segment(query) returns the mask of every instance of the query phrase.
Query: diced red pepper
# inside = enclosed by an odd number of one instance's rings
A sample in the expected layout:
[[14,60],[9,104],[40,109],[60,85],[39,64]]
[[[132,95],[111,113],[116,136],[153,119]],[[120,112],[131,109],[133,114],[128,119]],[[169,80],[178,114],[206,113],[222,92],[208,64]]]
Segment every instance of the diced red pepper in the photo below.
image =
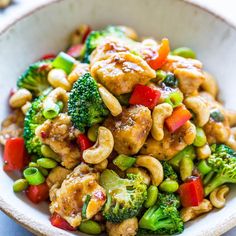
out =
[[13,96],[17,90],[15,88],[11,88],[9,92],[9,98]]
[[180,106],[176,108],[175,108],[172,114],[172,115],[165,119],[165,125],[169,132],[172,133],[174,132],[188,121],[192,116],[192,115],[184,106]]
[[77,230],[73,227],[64,219],[58,214],[56,213],[52,213],[54,214],[50,217],[50,221],[52,225],[58,228],[59,228],[64,230],[73,231]]
[[27,196],[29,200],[36,204],[37,204],[48,199],[49,195],[49,188],[47,184],[48,183],[43,183],[39,185],[31,185],[27,188],[26,192],[26,196]]
[[169,40],[167,38],[163,38],[157,53],[153,55],[153,58],[147,60],[147,62],[152,69],[156,70],[160,68],[166,63],[167,57],[170,51]]
[[6,141],[6,145],[5,145],[3,158],[4,160],[4,171],[18,171],[23,169],[27,164],[29,160],[27,152],[24,145],[24,139],[22,138],[11,138]]
[[90,26],[86,25],[86,28],[82,38],[82,43],[84,43],[85,42],[87,37],[90,33],[92,30]]
[[54,54],[45,54],[44,56],[39,59],[42,60],[46,60],[53,59],[57,56]]
[[139,84],[135,86],[135,87],[130,98],[129,103],[132,105],[137,105],[135,104],[143,105],[149,108],[149,109],[153,109],[159,101],[161,94],[159,90],[155,90],[149,87],[144,85]]
[[93,145],[91,141],[89,140],[85,134],[79,134],[77,138],[77,143],[80,147],[81,151],[83,151],[87,149]]
[[178,192],[180,196],[180,200],[183,207],[197,206],[203,201],[204,197],[204,192],[202,182],[200,177],[193,176],[185,183],[181,184],[178,190]]
[[67,54],[75,58],[78,58],[80,56],[84,46],[83,44],[77,44],[72,46],[68,49]]

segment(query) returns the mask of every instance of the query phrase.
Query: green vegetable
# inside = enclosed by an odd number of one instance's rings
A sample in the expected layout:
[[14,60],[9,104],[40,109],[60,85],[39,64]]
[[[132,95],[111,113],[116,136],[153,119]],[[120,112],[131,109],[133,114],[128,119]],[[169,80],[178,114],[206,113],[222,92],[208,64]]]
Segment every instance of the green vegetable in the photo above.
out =
[[158,196],[158,200],[156,204],[147,210],[142,217],[139,222],[139,231],[138,235],[144,235],[148,234],[155,235],[163,235],[161,234],[169,235],[181,233],[184,229],[183,221],[182,220],[179,213],[178,208],[180,205],[179,201],[174,194],[161,194],[161,192]]
[[116,97],[120,103],[120,104],[124,106],[128,106],[129,104],[129,100],[131,96],[131,94],[129,93],[125,93],[127,94],[122,94]]
[[56,68],[64,70],[68,75],[72,70],[75,62],[75,59],[69,55],[63,52],[60,52],[56,58],[54,60],[52,64],[53,67]]
[[178,87],[178,81],[174,75],[173,73],[168,73],[163,81],[164,84],[169,87],[176,88]]
[[23,171],[23,174],[25,178],[31,186],[32,185],[37,185],[41,184],[45,182],[45,178],[44,177],[38,169],[34,167],[29,167]]
[[46,120],[42,113],[43,109],[43,102],[46,96],[39,96],[41,97],[35,99],[32,104],[25,117],[24,124],[24,131],[23,135],[28,153],[32,154],[36,154],[38,156],[42,156],[41,148],[42,144],[38,137],[36,137],[35,132],[36,128],[40,125]]
[[175,91],[171,93],[170,93],[166,99],[165,97],[165,102],[169,104],[174,108],[178,106],[182,103],[183,99],[183,96],[181,92],[179,91]]
[[219,109],[215,109],[211,111],[210,116],[215,122],[223,122],[225,118],[224,117],[224,116]]
[[99,125],[95,125],[91,126],[88,130],[87,135],[90,141],[95,142],[96,142],[98,134],[98,131]]
[[206,185],[204,189],[205,193],[205,196],[209,195],[214,189],[226,183],[236,183],[236,152],[235,152],[230,148],[225,145],[216,145],[218,146],[214,147],[215,151],[212,154],[207,160],[209,167],[213,169],[207,174],[203,181]]
[[58,116],[58,115],[60,111],[60,106],[58,104],[50,102],[51,103],[47,103],[44,107],[43,112],[43,116],[47,119],[52,119]]
[[177,181],[169,179],[165,179],[160,185],[159,188],[161,191],[169,193],[173,193],[177,191],[179,187],[179,185]]
[[25,179],[19,179],[15,181],[13,185],[13,191],[16,192],[21,192],[27,189],[28,185],[28,181]]
[[57,153],[55,153],[48,145],[44,145],[44,143],[41,147],[41,152],[44,157],[50,158],[58,162],[62,161],[61,160]]
[[77,128],[82,132],[85,132],[85,127],[90,127],[94,125],[103,121],[103,120],[109,113],[108,109],[105,106],[99,94],[97,82],[93,79],[89,73],[86,73],[77,80],[74,84],[71,92],[69,97],[68,106],[68,113],[71,117],[73,125]]
[[29,90],[36,97],[37,97],[46,93],[50,87],[50,85],[47,79],[47,76],[52,67],[52,63],[49,59],[44,61],[40,61],[30,65],[26,71],[18,78],[17,83],[18,88],[24,88]]
[[144,201],[144,206],[147,208],[151,207],[156,203],[158,195],[158,188],[156,186],[152,185],[147,189],[147,198],[145,202]]
[[178,169],[179,168],[179,164],[181,160],[185,157],[189,157],[190,159],[194,160],[196,156],[195,151],[193,146],[187,146],[187,147],[174,156],[169,162],[175,169]]
[[113,164],[117,166],[117,167],[123,171],[124,171],[131,167],[135,164],[136,160],[136,158],[127,156],[128,155],[121,154],[119,155],[113,160]]
[[199,171],[202,175],[205,175],[209,173],[212,169],[208,164],[206,160],[201,160],[198,165],[197,167]]
[[86,195],[86,196],[82,209],[82,218],[85,219],[87,218],[87,214],[86,213],[88,204],[89,204],[91,197],[90,195]]
[[194,59],[196,58],[196,54],[191,48],[185,47],[181,47],[177,48],[172,51],[172,55],[180,56],[186,58],[190,58]]
[[41,167],[48,169],[52,169],[56,167],[57,166],[57,162],[51,159],[47,158],[41,158],[37,160],[37,164]]
[[163,167],[164,177],[164,179],[168,179],[167,178],[174,180],[178,180],[178,177],[172,166],[167,162],[166,161],[162,161],[162,163],[161,163]]
[[147,190],[146,192],[147,186],[143,182],[143,178],[139,175],[127,174],[127,178],[124,179],[119,177],[114,171],[107,169],[102,172],[100,179],[100,183],[102,187],[106,189],[107,195],[107,201],[103,210],[103,214],[106,220],[116,223],[122,222],[123,220],[137,216],[147,196]]
[[179,167],[180,171],[181,180],[184,181],[189,177],[192,176],[192,172],[194,168],[194,164],[192,159],[188,157],[184,157],[180,162],[180,163]]
[[193,145],[197,147],[200,147],[206,144],[207,140],[205,133],[203,129],[199,127],[197,127],[196,130],[196,135]]
[[92,220],[88,220],[83,222],[82,222],[79,227],[79,230],[84,233],[92,235],[96,235],[100,234],[102,230],[101,229],[100,223],[99,225],[97,222],[96,222]]
[[161,70],[157,70],[156,72],[156,76],[158,80],[164,80],[167,74],[165,71]]
[[47,169],[44,168],[40,166],[36,163],[34,162],[30,162],[29,165],[29,167],[34,167],[38,169],[43,175],[43,176],[47,177],[45,176],[48,176],[49,173],[48,173]]

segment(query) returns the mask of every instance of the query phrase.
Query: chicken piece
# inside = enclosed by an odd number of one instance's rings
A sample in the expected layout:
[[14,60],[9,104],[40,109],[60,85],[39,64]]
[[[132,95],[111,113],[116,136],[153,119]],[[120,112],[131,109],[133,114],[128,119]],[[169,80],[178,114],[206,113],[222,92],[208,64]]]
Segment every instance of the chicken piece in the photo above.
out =
[[187,121],[183,126],[173,133],[168,132],[165,128],[164,132],[164,136],[163,140],[159,141],[154,140],[152,137],[149,137],[144,145],[141,150],[141,154],[150,155],[151,155],[160,160],[168,160],[170,159],[187,146],[192,144],[194,141],[196,134],[196,127],[189,121]]
[[89,65],[85,63],[76,62],[76,63],[73,70],[72,71],[68,76],[67,80],[72,84],[78,80],[80,76],[84,75],[85,73],[89,72]]
[[86,210],[86,218],[90,219],[99,212],[106,201],[106,194],[105,190],[98,184],[99,174],[92,171],[94,170],[85,164],[81,164],[75,168],[73,172],[65,179],[59,189],[54,188],[50,190],[50,200],[52,201],[50,205],[50,211],[52,214],[55,212],[65,219],[71,226],[76,227],[80,225],[82,218],[82,208],[87,196],[90,195],[91,197]]
[[21,137],[23,133],[24,119],[24,115],[19,108],[18,110],[14,110],[13,113],[8,116],[2,123],[0,134],[0,143],[3,145],[5,145],[7,139],[11,138],[20,137]]
[[95,62],[91,69],[91,74],[98,82],[102,84],[111,92],[116,95],[118,95],[131,92],[136,84],[145,84],[152,79],[156,77],[155,71],[140,57],[135,55],[128,52],[121,52],[113,54],[109,57],[107,59]]
[[62,113],[62,114],[57,115],[59,116],[52,120],[47,120],[41,125],[36,129],[36,134],[40,139],[42,143],[49,145],[50,148],[61,157],[62,161],[62,165],[69,169],[73,168],[74,167],[80,162],[81,154],[78,145],[72,142],[73,130],[73,129],[70,117],[67,115]]
[[119,116],[115,117],[111,116],[105,120],[104,125],[106,127],[112,132],[114,140],[114,149],[120,154],[132,155],[136,154],[140,150],[144,143],[150,131],[152,124],[151,112],[147,107],[140,105],[135,105],[137,106],[132,106],[128,108],[123,108],[123,112]]
[[67,176],[68,175],[73,171],[67,169],[60,166],[58,166],[56,167],[50,171],[50,172],[46,180],[47,184],[49,187],[50,188],[55,184],[58,186],[56,187],[60,187],[62,183]]
[[116,223],[107,222],[106,225],[106,230],[109,236],[134,236],[137,234],[138,226],[138,221],[136,217],[132,218],[127,219],[120,223],[114,224]]

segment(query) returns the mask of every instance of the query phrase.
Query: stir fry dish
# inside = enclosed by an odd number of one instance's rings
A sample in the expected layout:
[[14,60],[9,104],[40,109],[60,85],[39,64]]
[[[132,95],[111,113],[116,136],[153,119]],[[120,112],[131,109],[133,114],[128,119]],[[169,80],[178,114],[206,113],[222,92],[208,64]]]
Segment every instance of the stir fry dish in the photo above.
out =
[[48,201],[51,215],[49,219],[53,226],[70,231],[80,231],[91,235],[106,233],[111,236],[158,235],[180,234],[184,229],[184,223],[194,219],[216,208],[224,208],[230,188],[229,184],[236,183],[236,112],[225,108],[218,98],[218,87],[214,77],[204,70],[194,51],[186,47],[171,49],[167,38],[157,41],[152,38],[139,39],[134,29],[123,26],[109,26],[101,30],[93,31],[86,25],[81,25],[72,35],[68,49],[56,55],[48,54],[29,66],[17,81],[17,89],[11,89],[9,97],[11,112],[3,122],[0,134],[0,141],[4,148],[4,172],[20,172],[22,177],[14,182],[13,189],[14,193],[23,192],[32,203],[37,204],[43,201]]

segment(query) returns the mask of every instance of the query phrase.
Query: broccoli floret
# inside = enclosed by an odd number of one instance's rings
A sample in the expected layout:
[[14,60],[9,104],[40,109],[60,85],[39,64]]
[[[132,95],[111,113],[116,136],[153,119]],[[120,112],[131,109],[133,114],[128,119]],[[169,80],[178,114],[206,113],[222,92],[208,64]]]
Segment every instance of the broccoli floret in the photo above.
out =
[[105,37],[109,36],[124,37],[125,35],[122,30],[118,27],[114,26],[109,26],[103,30],[97,31],[92,31],[88,36],[85,42],[85,48],[83,62],[85,63],[89,63],[90,61],[90,56],[93,50],[99,45],[103,42]]
[[205,176],[203,181],[206,185],[204,189],[205,193],[205,197],[206,196],[211,193],[214,189],[226,183],[236,183],[236,152],[235,152],[229,147],[225,145],[221,144],[222,145],[214,145],[212,148],[213,153],[212,154],[207,160],[208,165],[209,165],[212,170]]
[[147,186],[143,183],[143,179],[140,175],[128,174],[125,179],[119,177],[114,171],[107,169],[101,175],[100,182],[101,186],[103,186],[107,192],[107,201],[103,210],[103,214],[106,220],[116,223],[121,222],[126,219],[131,218],[137,216],[147,196]]
[[77,80],[74,84],[69,96],[68,107],[68,114],[71,116],[73,125],[77,128],[82,132],[85,132],[85,127],[89,127],[93,125],[101,122],[109,113],[108,109],[107,109],[102,100],[99,93],[98,88],[97,82],[93,79],[89,73],[86,73]]
[[169,162],[164,161],[162,163],[164,174],[164,179],[168,179],[167,178],[174,180],[178,180],[178,177],[172,166],[168,163]]
[[46,93],[45,92],[50,86],[50,85],[47,79],[47,76],[52,67],[52,62],[49,60],[43,60],[45,61],[40,61],[30,65],[26,71],[18,78],[17,85],[19,88],[23,88],[27,89],[32,92],[32,94],[36,97]]
[[46,120],[43,115],[42,113],[43,107],[43,102],[46,97],[47,96],[41,96],[37,98],[33,101],[33,102],[25,117],[24,124],[24,131],[23,135],[25,142],[26,147],[28,152],[31,154],[35,154],[40,157],[41,155],[42,157],[41,148],[42,144],[38,137],[36,137],[35,132],[36,128],[40,125]]
[[180,233],[184,230],[184,225],[179,213],[178,208],[180,206],[180,202],[174,194],[163,194],[159,193],[158,197],[157,204],[153,206],[146,211],[142,217],[139,222],[139,231],[138,235],[145,235],[149,234],[154,235],[159,235],[166,234],[170,235]]

